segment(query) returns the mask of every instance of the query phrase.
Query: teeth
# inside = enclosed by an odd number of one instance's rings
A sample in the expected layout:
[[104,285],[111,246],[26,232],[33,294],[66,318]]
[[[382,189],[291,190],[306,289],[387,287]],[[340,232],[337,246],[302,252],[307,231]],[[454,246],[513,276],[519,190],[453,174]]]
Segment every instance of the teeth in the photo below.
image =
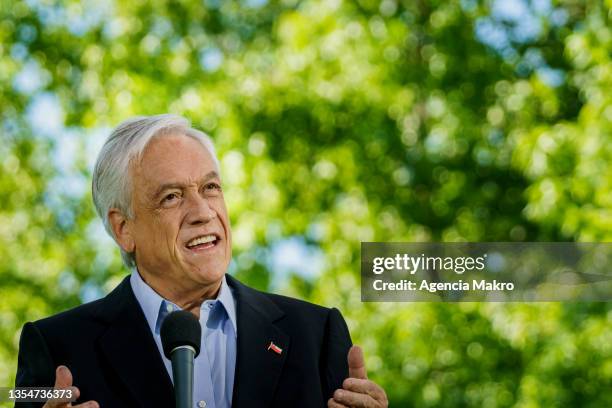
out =
[[191,247],[202,244],[208,243],[216,240],[216,237],[213,235],[204,235],[206,236],[201,236],[196,238],[192,240],[187,243],[187,247]]

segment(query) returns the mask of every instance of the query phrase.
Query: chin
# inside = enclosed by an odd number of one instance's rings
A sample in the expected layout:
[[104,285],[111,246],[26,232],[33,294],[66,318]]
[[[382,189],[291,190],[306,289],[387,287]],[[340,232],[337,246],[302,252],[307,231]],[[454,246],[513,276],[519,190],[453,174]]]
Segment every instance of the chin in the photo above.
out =
[[194,271],[196,278],[196,280],[204,284],[208,284],[219,281],[224,277],[225,271],[218,267],[214,267],[200,266]]

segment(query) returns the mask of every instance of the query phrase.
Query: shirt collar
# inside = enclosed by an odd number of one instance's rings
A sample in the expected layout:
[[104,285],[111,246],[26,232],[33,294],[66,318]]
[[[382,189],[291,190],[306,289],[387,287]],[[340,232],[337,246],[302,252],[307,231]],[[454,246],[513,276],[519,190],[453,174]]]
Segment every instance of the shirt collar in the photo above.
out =
[[[130,283],[135,296],[143,311],[148,325],[153,334],[158,334],[163,319],[171,310],[181,310],[178,306],[162,297],[149,286],[142,278],[135,268],[130,275]],[[219,301],[223,306],[233,326],[235,335],[237,335],[237,326],[236,307],[234,297],[231,289],[228,285],[224,274],[221,285],[217,298],[213,301]],[[202,303],[201,307],[207,307],[210,301]]]

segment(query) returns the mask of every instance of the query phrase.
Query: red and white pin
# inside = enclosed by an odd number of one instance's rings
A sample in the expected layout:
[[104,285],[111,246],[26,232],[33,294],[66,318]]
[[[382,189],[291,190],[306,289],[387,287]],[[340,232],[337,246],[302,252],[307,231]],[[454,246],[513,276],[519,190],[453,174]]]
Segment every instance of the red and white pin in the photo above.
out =
[[282,348],[279,347],[272,342],[271,341],[267,348],[267,350],[271,350],[280,355],[282,352]]

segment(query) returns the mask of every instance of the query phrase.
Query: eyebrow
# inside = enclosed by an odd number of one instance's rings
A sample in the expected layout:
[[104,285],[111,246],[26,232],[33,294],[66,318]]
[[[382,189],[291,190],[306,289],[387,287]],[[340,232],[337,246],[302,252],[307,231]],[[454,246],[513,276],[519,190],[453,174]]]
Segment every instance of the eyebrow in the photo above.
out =
[[[158,187],[152,197],[156,198],[162,194],[165,190],[172,189],[184,189],[187,185],[183,183],[179,182],[168,182],[170,183],[165,183]],[[198,183],[203,184],[213,179],[220,179],[219,174],[213,170],[203,177]]]

